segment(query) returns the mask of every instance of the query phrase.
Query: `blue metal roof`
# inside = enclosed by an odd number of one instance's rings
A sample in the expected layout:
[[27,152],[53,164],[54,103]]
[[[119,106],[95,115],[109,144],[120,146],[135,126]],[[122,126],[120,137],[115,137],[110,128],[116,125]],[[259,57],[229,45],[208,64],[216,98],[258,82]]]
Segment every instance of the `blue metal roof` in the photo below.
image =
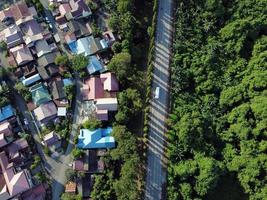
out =
[[12,107],[11,105],[7,105],[7,106],[0,108],[0,122],[1,122],[13,116],[14,116],[14,112]]
[[28,86],[40,80],[41,80],[41,78],[39,74],[36,74],[30,77],[25,79],[25,77],[22,81],[23,85]]
[[89,63],[87,67],[87,70],[89,74],[93,74],[100,71],[104,69],[103,65],[102,64],[97,58],[96,56],[90,56],[89,59]]
[[77,54],[77,41],[73,41],[69,43],[68,44],[68,45],[70,49],[73,54]]
[[80,130],[80,134],[78,138],[78,142],[77,147],[82,149],[86,149],[105,148],[114,148],[115,146],[115,141],[114,137],[110,136],[112,129],[113,128],[109,127],[105,129],[102,129],[100,128],[93,131],[91,131],[87,129],[82,129]]

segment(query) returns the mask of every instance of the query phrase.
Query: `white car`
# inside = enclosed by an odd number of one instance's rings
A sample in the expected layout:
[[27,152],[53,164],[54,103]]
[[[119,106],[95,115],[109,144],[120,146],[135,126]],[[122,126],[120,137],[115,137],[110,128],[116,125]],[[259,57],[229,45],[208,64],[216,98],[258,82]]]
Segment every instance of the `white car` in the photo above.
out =
[[157,99],[159,98],[160,88],[161,87],[156,87],[154,95],[154,98]]

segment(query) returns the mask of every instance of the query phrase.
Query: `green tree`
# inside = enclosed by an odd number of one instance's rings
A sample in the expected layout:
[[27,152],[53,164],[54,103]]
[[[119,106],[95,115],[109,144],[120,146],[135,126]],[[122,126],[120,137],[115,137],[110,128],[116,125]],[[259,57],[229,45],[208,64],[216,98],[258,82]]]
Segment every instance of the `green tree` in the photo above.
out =
[[32,95],[28,88],[25,86],[20,82],[16,84],[14,88],[15,88],[22,97],[24,97],[24,98],[27,102],[31,101],[32,97]]
[[60,55],[56,57],[55,62],[55,64],[62,66],[69,66],[70,62],[70,61],[67,55],[63,54],[65,55]]
[[89,62],[87,57],[81,54],[77,55],[76,55],[72,58],[71,63],[71,68],[75,71],[80,72],[84,70],[84,68],[85,70]]
[[115,73],[120,83],[121,82],[122,84],[126,84],[126,82],[131,76],[133,71],[131,67],[131,55],[128,53],[122,52],[124,53],[119,53],[113,56],[113,57],[108,65],[108,69]]
[[83,123],[83,128],[91,130],[94,130],[98,128],[101,128],[102,124],[101,121],[95,118],[91,118],[87,120]]

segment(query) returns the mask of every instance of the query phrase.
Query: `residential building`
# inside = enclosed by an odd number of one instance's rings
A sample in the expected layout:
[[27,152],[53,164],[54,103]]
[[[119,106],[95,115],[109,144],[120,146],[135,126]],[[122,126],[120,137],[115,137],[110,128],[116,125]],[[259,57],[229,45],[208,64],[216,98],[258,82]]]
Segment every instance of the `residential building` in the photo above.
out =
[[20,29],[17,25],[12,25],[8,27],[2,31],[2,33],[7,44],[7,48],[11,48],[23,43],[23,35]]
[[24,192],[30,189],[32,186],[30,175],[27,170],[17,171],[11,162],[10,164],[9,162],[5,152],[3,150],[0,154],[0,164],[1,168],[0,181],[0,199],[3,200],[7,200],[19,195]]
[[0,133],[5,135],[8,136],[12,135],[13,134],[12,130],[12,126],[11,126],[10,122],[6,121],[3,121],[0,125]]
[[50,85],[50,89],[53,97],[53,99],[57,100],[61,100],[66,98],[66,93],[65,93],[63,80],[60,78],[57,79],[52,81]]
[[39,66],[43,66],[44,67],[50,64],[53,64],[55,62],[56,54],[53,52],[46,54],[40,57],[39,57],[37,61]]
[[87,71],[90,75],[93,74],[100,72],[102,72],[104,70],[104,66],[102,62],[94,55],[89,57],[89,62],[87,67]]
[[98,38],[94,38],[93,36],[89,36],[87,37],[81,38],[77,40],[77,54],[84,54],[84,56],[89,56],[97,53],[101,51],[104,48],[101,46],[100,39]]
[[38,73],[36,74],[35,74],[27,78],[23,77],[21,80],[21,82],[24,84],[22,85],[29,86],[37,82],[38,81],[42,80],[41,79],[40,75]]
[[77,189],[77,184],[74,182],[70,182],[72,181],[68,182],[65,186],[65,193],[68,193],[75,194]]
[[22,44],[21,45],[11,48],[10,51],[14,58],[18,66],[23,65],[31,61],[33,61],[33,58],[31,53],[28,47]]
[[96,77],[92,77],[92,78],[86,80],[85,83],[84,85],[83,83],[82,94],[83,100],[95,100],[99,98],[104,98],[104,89],[100,78]]
[[69,20],[74,19],[79,19],[87,17],[91,15],[92,15],[92,13],[90,9],[83,0],[69,0],[69,4],[72,10],[65,13],[65,17]]
[[40,123],[42,125],[44,125],[53,120],[57,117],[57,109],[54,103],[55,102],[50,101],[50,102],[43,104],[36,108],[33,112],[36,118]]
[[111,92],[115,92],[119,91],[119,84],[117,79],[114,73],[108,72],[106,73],[104,73],[100,75],[101,80],[104,86],[104,90]]
[[106,128],[100,128],[93,131],[91,131],[87,129],[81,129],[78,138],[78,142],[77,147],[83,149],[87,149],[106,148],[114,148],[115,146],[115,141],[114,137],[110,136],[112,131],[112,128],[110,127]]
[[14,116],[15,114],[13,109],[11,105],[6,105],[8,106],[1,107],[0,110],[0,122],[2,122],[6,120],[8,120]]
[[26,159],[29,155],[29,147],[28,142],[23,138],[21,138],[13,142],[9,145],[7,147],[7,154],[10,162],[12,162],[16,164],[19,164]]
[[104,110],[113,111],[117,111],[118,107],[118,103],[117,98],[98,98],[100,99],[96,99],[96,101],[95,105],[98,111],[99,110]]
[[59,148],[61,145],[60,137],[53,131],[44,136],[43,140],[43,144],[48,147],[50,147],[54,146],[55,148]]
[[32,94],[33,103],[37,106],[41,105],[42,104],[46,103],[52,100],[48,91],[46,87],[43,83],[40,83],[35,85],[30,88],[30,91]]
[[35,43],[35,47],[37,55],[38,58],[44,55],[52,52],[51,49],[48,44],[46,40],[40,40]]

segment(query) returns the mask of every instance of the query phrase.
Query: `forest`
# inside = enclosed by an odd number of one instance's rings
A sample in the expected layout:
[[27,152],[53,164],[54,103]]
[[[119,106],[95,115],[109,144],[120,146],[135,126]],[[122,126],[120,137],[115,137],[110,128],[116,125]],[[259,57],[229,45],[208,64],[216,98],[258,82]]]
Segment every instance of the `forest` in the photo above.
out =
[[171,70],[172,88],[171,94],[172,110],[168,121],[169,129],[167,134],[169,143],[167,153],[169,158],[167,191],[169,200],[198,200],[202,199],[219,200],[267,200],[267,194],[267,69],[267,0],[180,0],[176,2],[174,44]]

